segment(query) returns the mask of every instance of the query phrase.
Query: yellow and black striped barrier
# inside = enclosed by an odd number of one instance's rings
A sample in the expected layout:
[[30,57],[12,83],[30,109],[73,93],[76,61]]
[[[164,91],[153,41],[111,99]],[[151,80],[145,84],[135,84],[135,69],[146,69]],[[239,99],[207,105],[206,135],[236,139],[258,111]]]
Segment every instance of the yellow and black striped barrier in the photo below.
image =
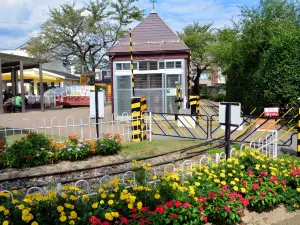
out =
[[[298,120],[298,141],[297,145],[298,143],[297,150],[297,157],[300,157],[300,120]],[[300,107],[299,110],[298,115],[300,115]]]
[[131,100],[131,106],[132,130],[132,141],[135,142],[139,142],[143,140],[147,139],[147,135],[145,122],[144,117],[145,119],[145,115],[144,113],[146,110],[147,109],[146,98],[142,97],[132,97]]
[[130,54],[131,66],[132,82],[132,93],[134,97],[135,95],[135,91],[134,76],[134,70],[133,55],[133,49],[132,34],[132,29],[130,29]]
[[191,115],[196,115],[194,114],[198,115],[196,117],[196,124],[199,125],[200,121],[200,115],[199,117],[200,111],[200,96],[190,96],[190,101]]
[[178,103],[178,114],[180,114],[181,104],[181,103],[183,100],[181,97],[181,86],[180,84],[176,84],[176,97],[177,97],[175,101],[176,102]]

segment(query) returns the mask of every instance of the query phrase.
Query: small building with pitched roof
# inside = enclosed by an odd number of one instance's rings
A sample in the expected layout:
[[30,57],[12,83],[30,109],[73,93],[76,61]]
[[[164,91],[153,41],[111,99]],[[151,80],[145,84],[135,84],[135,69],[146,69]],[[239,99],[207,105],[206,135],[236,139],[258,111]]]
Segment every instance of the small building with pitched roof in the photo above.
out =
[[[187,80],[188,72],[188,63],[190,50],[177,35],[161,18],[154,10],[143,21],[132,30],[132,37],[134,68],[135,96],[147,98],[148,111],[168,113],[177,113],[177,103],[175,103],[176,95],[176,83],[180,83],[182,87],[182,97],[186,98],[188,84]],[[111,70],[111,75],[113,83],[113,111],[120,115],[126,111],[130,116],[131,106],[131,97],[133,97],[131,79],[130,54],[130,36],[128,33],[123,39],[109,50],[109,54]]]

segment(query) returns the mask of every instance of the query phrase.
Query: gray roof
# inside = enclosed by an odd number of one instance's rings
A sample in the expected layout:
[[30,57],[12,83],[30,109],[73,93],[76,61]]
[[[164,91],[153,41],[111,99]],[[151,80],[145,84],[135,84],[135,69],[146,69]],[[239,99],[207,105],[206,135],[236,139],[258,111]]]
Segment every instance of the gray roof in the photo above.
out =
[[[132,30],[133,52],[147,52],[147,53],[151,52],[164,51],[164,52],[171,51],[189,52],[189,49],[183,42],[169,27],[158,15],[154,10],[148,17]],[[123,39],[109,50],[109,52],[112,56],[115,53],[129,53],[129,48],[130,44],[129,39],[129,33]]]
[[61,75],[65,77],[65,79],[76,80],[80,80],[80,77],[69,73],[59,71],[53,70],[44,69],[42,70],[46,71],[57,74],[57,75]]

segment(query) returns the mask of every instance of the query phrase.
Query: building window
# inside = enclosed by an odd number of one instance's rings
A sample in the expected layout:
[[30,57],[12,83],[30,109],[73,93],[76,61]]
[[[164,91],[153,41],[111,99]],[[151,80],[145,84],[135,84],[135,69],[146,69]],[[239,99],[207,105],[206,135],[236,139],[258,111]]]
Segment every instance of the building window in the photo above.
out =
[[138,65],[137,63],[133,63],[134,70],[137,70],[138,68],[137,64]]
[[130,63],[123,63],[123,70],[130,70]]
[[175,67],[175,62],[166,62],[166,69],[174,69]]
[[176,69],[181,69],[181,61],[176,61]]
[[121,63],[117,63],[116,66],[116,70],[122,70],[122,64]]
[[147,67],[148,63],[149,62],[144,61],[140,61],[139,64],[139,70],[148,70],[148,67],[147,69],[148,65]]
[[159,62],[159,69],[165,69],[165,63],[163,62]]
[[157,61],[151,61],[149,62],[150,66],[149,65],[150,69],[151,70],[157,70],[158,68],[158,66]]
[[207,80],[208,78],[208,74],[206,73],[202,73],[200,77],[200,79],[202,79]]

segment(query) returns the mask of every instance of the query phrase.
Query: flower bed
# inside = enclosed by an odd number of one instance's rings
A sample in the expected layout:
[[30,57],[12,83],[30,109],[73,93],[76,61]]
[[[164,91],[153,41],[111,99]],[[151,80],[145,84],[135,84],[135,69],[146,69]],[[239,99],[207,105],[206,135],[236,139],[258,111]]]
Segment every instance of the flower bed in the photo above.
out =
[[21,192],[13,191],[16,197],[13,201],[8,193],[0,192],[0,224],[30,224],[34,225],[41,224],[91,224],[95,225],[124,224],[152,224],[156,225],[171,224],[203,224],[210,222],[225,224],[235,224],[241,221],[246,207],[256,211],[261,211],[276,207],[281,203],[285,204],[288,210],[299,210],[300,200],[299,196],[300,188],[300,160],[292,157],[286,157],[279,159],[271,159],[255,150],[246,150],[237,157],[224,160],[217,164],[206,165],[202,166],[198,165],[193,166],[192,176],[187,176],[185,172],[173,173],[166,173],[158,179],[155,175],[152,179],[157,182],[156,186],[145,183],[145,177],[148,169],[151,165],[140,162],[132,162],[137,172],[136,177],[137,186],[126,189],[117,179],[99,188],[97,195],[92,196],[84,195],[83,191],[72,186],[63,188],[63,192],[59,195],[52,191],[48,192],[46,195],[34,194],[23,196]]
[[112,155],[118,153],[121,148],[121,144],[122,140],[119,134],[114,136],[110,134],[105,135],[102,140],[92,141],[79,141],[76,136],[69,137],[69,140],[62,144],[58,144],[52,139],[46,137],[42,134],[30,133],[25,137],[23,137],[21,141],[16,141],[11,147],[3,146],[2,142],[0,142],[0,168],[3,167],[23,168],[43,165],[65,160],[72,160],[72,161],[86,158],[95,155]]

